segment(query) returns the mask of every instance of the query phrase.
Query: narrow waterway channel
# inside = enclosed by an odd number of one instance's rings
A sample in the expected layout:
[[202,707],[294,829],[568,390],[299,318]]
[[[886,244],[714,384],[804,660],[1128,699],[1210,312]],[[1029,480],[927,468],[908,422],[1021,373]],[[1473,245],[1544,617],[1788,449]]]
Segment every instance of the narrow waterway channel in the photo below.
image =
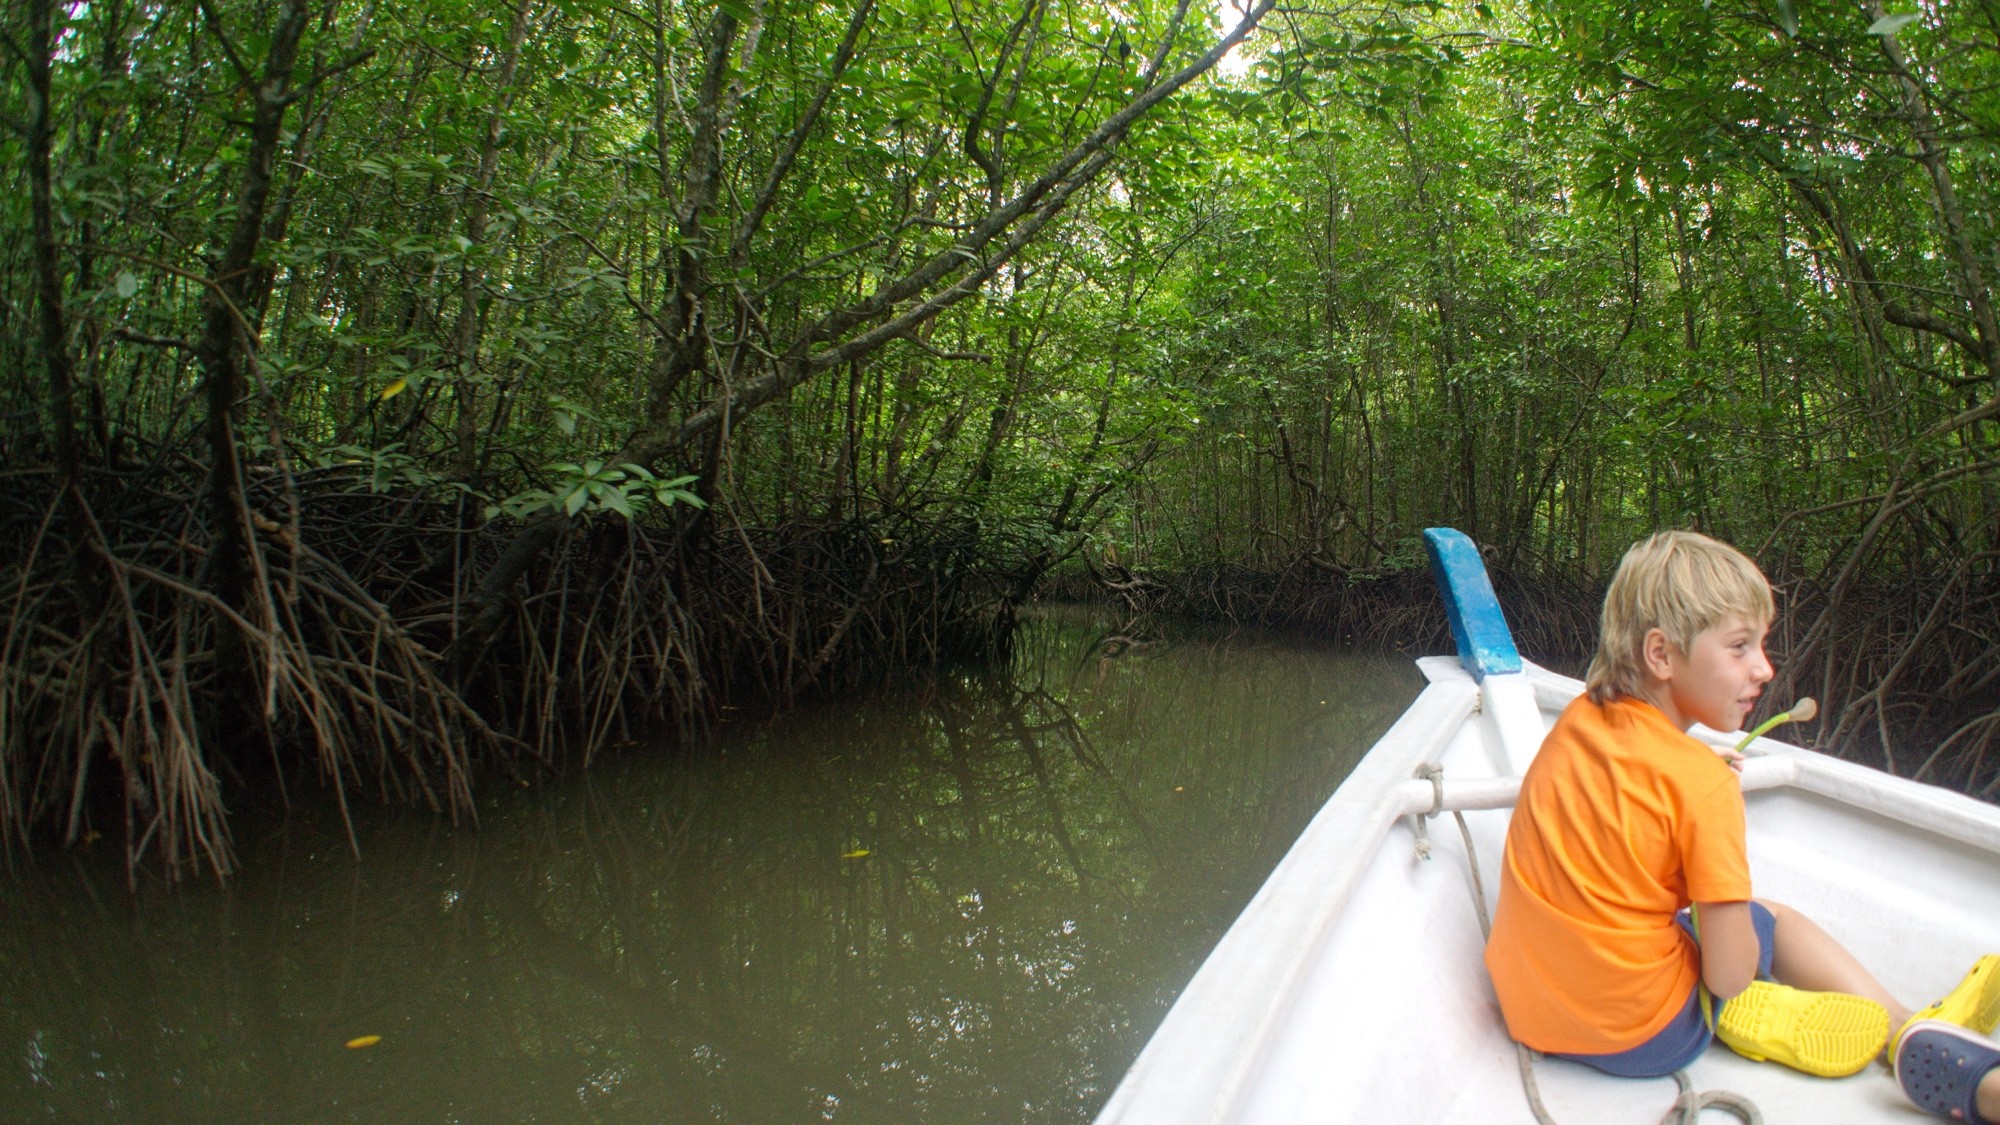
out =
[[1075,1122],[1091,1118],[1208,949],[1351,764],[1414,696],[1422,680],[1407,660],[1246,634],[1183,629],[1135,647],[1101,616],[1056,609],[1028,622],[1008,668],[958,672],[780,716],[728,723],[714,748],[691,754],[630,751],[577,777],[484,797],[476,833],[409,809],[356,809],[362,859],[351,857],[335,811],[317,796],[285,818],[238,818],[243,871],[227,885],[127,891],[112,848],[46,857],[7,880],[0,929],[1,1120],[344,1122]]

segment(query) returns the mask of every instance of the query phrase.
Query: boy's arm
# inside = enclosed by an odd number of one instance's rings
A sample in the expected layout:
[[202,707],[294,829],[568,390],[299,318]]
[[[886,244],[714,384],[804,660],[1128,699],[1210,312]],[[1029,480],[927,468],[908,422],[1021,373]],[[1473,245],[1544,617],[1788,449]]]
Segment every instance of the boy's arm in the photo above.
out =
[[1749,902],[1704,902],[1696,904],[1702,965],[1702,978],[1710,993],[1718,999],[1728,1000],[1741,992],[1754,980],[1759,960],[1759,948]]

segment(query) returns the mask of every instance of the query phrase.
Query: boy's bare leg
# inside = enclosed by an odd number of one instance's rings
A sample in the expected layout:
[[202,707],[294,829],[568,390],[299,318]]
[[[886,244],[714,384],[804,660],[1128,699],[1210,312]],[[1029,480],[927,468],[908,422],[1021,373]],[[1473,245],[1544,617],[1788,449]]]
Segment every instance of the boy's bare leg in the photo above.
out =
[[[1772,912],[1777,923],[1772,975],[1782,983],[1805,990],[1843,992],[1876,1000],[1887,1009],[1892,1033],[1910,1019],[1914,1012],[1896,1000],[1878,980],[1851,953],[1804,915],[1782,904],[1759,899]],[[1975,1111],[1985,1121],[2000,1122],[2000,1067],[1993,1068],[1982,1077],[1975,1091]]]
[[[1803,914],[1779,903],[1758,899],[1776,918],[1776,937],[1772,973],[1779,982],[1804,990],[1841,992],[1865,997],[1881,1003],[1888,1013],[1892,1033],[1910,1019],[1914,1011],[1900,1003],[1850,952]],[[1988,1084],[1994,1087],[1994,1095],[2000,1098],[2000,1082],[1993,1081],[1997,1075],[1989,1075],[1980,1092],[1983,1100]],[[1981,1115],[1995,1117],[1987,1113],[1982,1099]]]

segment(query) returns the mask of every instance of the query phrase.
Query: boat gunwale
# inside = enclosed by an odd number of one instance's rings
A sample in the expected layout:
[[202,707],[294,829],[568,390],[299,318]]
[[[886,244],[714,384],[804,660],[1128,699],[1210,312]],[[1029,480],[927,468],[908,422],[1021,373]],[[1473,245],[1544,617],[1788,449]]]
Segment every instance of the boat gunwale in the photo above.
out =
[[[1237,1101],[1244,1082],[1262,1060],[1273,1029],[1288,1011],[1297,981],[1312,964],[1324,936],[1338,920],[1403,811],[1395,801],[1383,799],[1420,766],[1433,761],[1480,709],[1480,692],[1468,676],[1433,679],[1322,806],[1198,969],[1096,1119],[1102,1125],[1120,1120],[1156,1122],[1161,1111],[1200,1103],[1210,1107],[1201,1120],[1220,1121]],[[1283,938],[1295,955],[1282,958],[1255,955],[1271,932]],[[1240,1051],[1222,1053],[1208,1048],[1214,1042],[1244,1044]],[[1286,893],[1296,881],[1313,891],[1303,898]],[[1153,1073],[1163,1059],[1174,1059],[1173,1069]],[[1208,1018],[1174,1017],[1183,1007]],[[1339,857],[1330,867],[1317,865],[1323,854]],[[1246,1005],[1235,997],[1259,995],[1263,1001]]]
[[[2000,854],[2000,808],[1973,797],[1890,773],[1877,768],[1766,737],[1758,737],[1746,748],[1741,787],[1746,793],[1788,788],[1824,797],[1984,851]],[[1487,810],[1511,807],[1519,786],[1518,776],[1447,783],[1443,810]],[[1531,665],[1530,681],[1537,703],[1547,710],[1558,712],[1583,691],[1583,683]],[[1436,792],[1429,782],[1404,782],[1395,795],[1405,815],[1431,810]],[[1741,737],[1696,726],[1690,734],[1717,750],[1734,748]]]

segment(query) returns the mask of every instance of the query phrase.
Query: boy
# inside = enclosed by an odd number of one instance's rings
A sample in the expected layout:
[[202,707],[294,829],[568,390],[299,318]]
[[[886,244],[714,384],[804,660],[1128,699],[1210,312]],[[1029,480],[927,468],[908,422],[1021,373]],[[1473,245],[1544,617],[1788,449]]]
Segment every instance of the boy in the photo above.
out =
[[1716,1036],[1741,1053],[1826,1076],[1852,1074],[1882,1052],[1892,1027],[1911,1063],[1898,1071],[1907,1091],[1919,1071],[1942,1092],[1912,1100],[1968,1120],[2000,1121],[2000,1067],[1981,1065],[1982,1035],[2000,1021],[2000,956],[1989,955],[1943,1000],[1914,1016],[1839,944],[1797,911],[1751,897],[1738,754],[1717,752],[1685,733],[1696,721],[1720,732],[1740,729],[1773,674],[1762,644],[1775,610],[1769,585],[1754,563],[1732,548],[1698,533],[1665,531],[1635,545],[1623,559],[1606,596],[1586,693],[1566,708],[1526,773],[1506,841],[1497,910],[1485,957],[1511,1034],[1530,1047],[1622,1076],[1661,1076],[1688,1066]]

